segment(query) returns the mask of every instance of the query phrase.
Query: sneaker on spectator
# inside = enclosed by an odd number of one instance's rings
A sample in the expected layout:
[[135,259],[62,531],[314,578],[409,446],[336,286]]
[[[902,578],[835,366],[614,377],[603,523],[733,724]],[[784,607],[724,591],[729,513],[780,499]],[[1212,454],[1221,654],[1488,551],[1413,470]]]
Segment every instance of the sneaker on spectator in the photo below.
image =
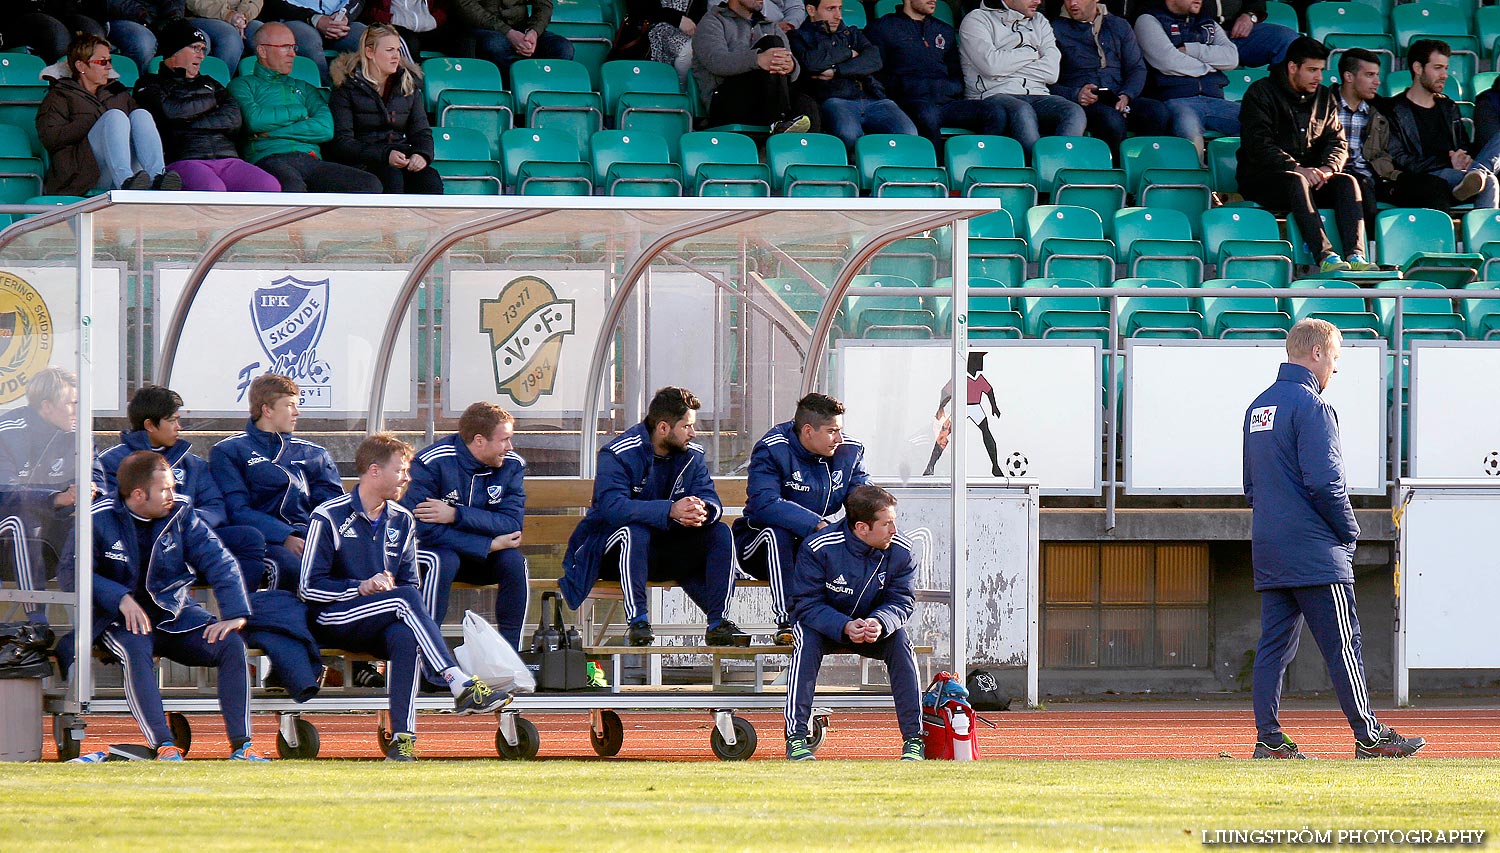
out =
[[153,182],[152,177],[144,170],[140,170],[135,173],[122,184],[121,189],[128,190],[142,190],[151,189]]
[[771,134],[790,133],[807,133],[811,126],[810,118],[805,115],[799,115],[792,118],[775,122],[771,126]]
[[1452,191],[1452,195],[1455,200],[1461,202],[1466,201],[1474,197],[1484,188],[1485,178],[1483,174],[1477,171],[1468,171]]
[[167,170],[157,176],[152,183],[152,190],[180,191],[183,187],[183,183],[181,175],[175,171]]
[[1342,259],[1338,254],[1330,252],[1323,257],[1319,265],[1319,272],[1324,274],[1335,272],[1351,271],[1352,268],[1350,264]]
[[1351,271],[1360,272],[1376,269],[1377,265],[1366,260],[1362,254],[1356,253],[1349,255],[1345,260]]

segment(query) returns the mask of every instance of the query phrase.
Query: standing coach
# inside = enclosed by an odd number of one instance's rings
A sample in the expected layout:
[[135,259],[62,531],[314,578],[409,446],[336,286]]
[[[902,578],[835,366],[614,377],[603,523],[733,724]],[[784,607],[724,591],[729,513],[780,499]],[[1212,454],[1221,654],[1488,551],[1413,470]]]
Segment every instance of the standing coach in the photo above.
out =
[[1252,508],[1252,549],[1255,588],[1262,596],[1261,635],[1255,655],[1252,693],[1257,735],[1253,758],[1308,758],[1282,730],[1277,715],[1284,670],[1295,656],[1304,619],[1323,654],[1338,699],[1356,738],[1355,758],[1404,758],[1425,746],[1423,738],[1406,738],[1377,721],[1370,707],[1361,652],[1361,635],[1356,613],[1352,561],[1359,530],[1347,493],[1336,412],[1321,396],[1338,368],[1342,334],[1328,321],[1307,318],[1294,325],[1286,338],[1287,362],[1281,366],[1276,382],[1252,402],[1244,421],[1243,490]]

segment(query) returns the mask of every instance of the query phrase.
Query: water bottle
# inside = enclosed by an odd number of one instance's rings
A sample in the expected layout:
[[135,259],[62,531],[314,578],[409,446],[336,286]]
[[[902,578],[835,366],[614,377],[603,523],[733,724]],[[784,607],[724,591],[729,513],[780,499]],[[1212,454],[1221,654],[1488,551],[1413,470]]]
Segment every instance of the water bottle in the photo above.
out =
[[583,647],[580,634],[575,626],[570,626],[567,630],[565,635],[566,647],[570,649],[576,649],[581,650]]
[[556,626],[549,624],[544,627],[541,633],[542,641],[542,646],[544,651],[557,651],[560,647],[562,636]]
[[961,761],[973,760],[971,733],[971,721],[969,715],[961,710],[951,716],[951,722],[953,734],[953,759]]

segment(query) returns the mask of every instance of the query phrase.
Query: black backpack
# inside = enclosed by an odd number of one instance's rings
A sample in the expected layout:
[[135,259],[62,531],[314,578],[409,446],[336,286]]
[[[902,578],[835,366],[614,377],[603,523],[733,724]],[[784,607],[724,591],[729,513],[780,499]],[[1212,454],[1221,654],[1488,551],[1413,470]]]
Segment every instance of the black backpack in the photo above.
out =
[[1007,711],[1011,703],[1011,698],[1002,694],[994,673],[985,669],[974,669],[967,674],[966,682],[971,706],[977,711]]

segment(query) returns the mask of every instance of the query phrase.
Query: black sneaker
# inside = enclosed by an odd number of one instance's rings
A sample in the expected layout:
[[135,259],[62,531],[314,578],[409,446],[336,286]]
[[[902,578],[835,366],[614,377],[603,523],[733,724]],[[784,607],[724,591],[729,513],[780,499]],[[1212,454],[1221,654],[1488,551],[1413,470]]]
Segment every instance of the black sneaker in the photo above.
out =
[[1404,758],[1417,752],[1425,746],[1425,740],[1419,737],[1407,738],[1400,735],[1392,728],[1385,726],[1380,736],[1368,744],[1357,740],[1355,755],[1356,759],[1393,758]]
[[402,732],[394,734],[386,755],[385,761],[409,762],[416,761],[417,757],[414,735]]
[[794,645],[795,639],[791,624],[786,622],[782,622],[778,624],[773,640],[776,645],[789,646]]
[[650,622],[643,620],[639,620],[628,625],[627,640],[631,646],[644,646],[651,645],[654,640],[654,635]]
[[180,191],[183,187],[183,183],[181,175],[174,171],[168,170],[157,176],[152,183],[152,189],[156,190],[175,191]]
[[386,687],[386,678],[373,663],[365,662],[356,662],[353,667],[352,676],[353,684],[359,687],[372,689]]
[[725,646],[748,647],[751,639],[750,635],[740,630],[732,620],[724,619],[716,626],[707,630],[706,635],[706,643],[710,646]]
[[921,761],[925,759],[924,744],[924,740],[922,736],[912,736],[904,739],[903,746],[900,758],[901,761]]
[[151,175],[144,170],[140,170],[135,173],[122,184],[121,189],[128,190],[145,190],[152,188],[153,180]]
[[771,134],[792,133],[805,133],[809,131],[811,126],[810,119],[807,115],[800,115],[776,122],[771,125]]
[[816,756],[810,747],[805,737],[791,737],[786,740],[786,756],[788,761],[805,761],[816,760]]
[[455,699],[455,712],[460,715],[470,715],[491,713],[509,704],[514,699],[510,693],[492,688],[483,681],[476,678],[470,680]]
[[[1257,742],[1252,755],[1252,759],[1313,759],[1314,757],[1300,752],[1295,742],[1283,733],[1279,733],[1280,743],[1274,746],[1263,740]],[[1272,738],[1273,743],[1276,738]]]

